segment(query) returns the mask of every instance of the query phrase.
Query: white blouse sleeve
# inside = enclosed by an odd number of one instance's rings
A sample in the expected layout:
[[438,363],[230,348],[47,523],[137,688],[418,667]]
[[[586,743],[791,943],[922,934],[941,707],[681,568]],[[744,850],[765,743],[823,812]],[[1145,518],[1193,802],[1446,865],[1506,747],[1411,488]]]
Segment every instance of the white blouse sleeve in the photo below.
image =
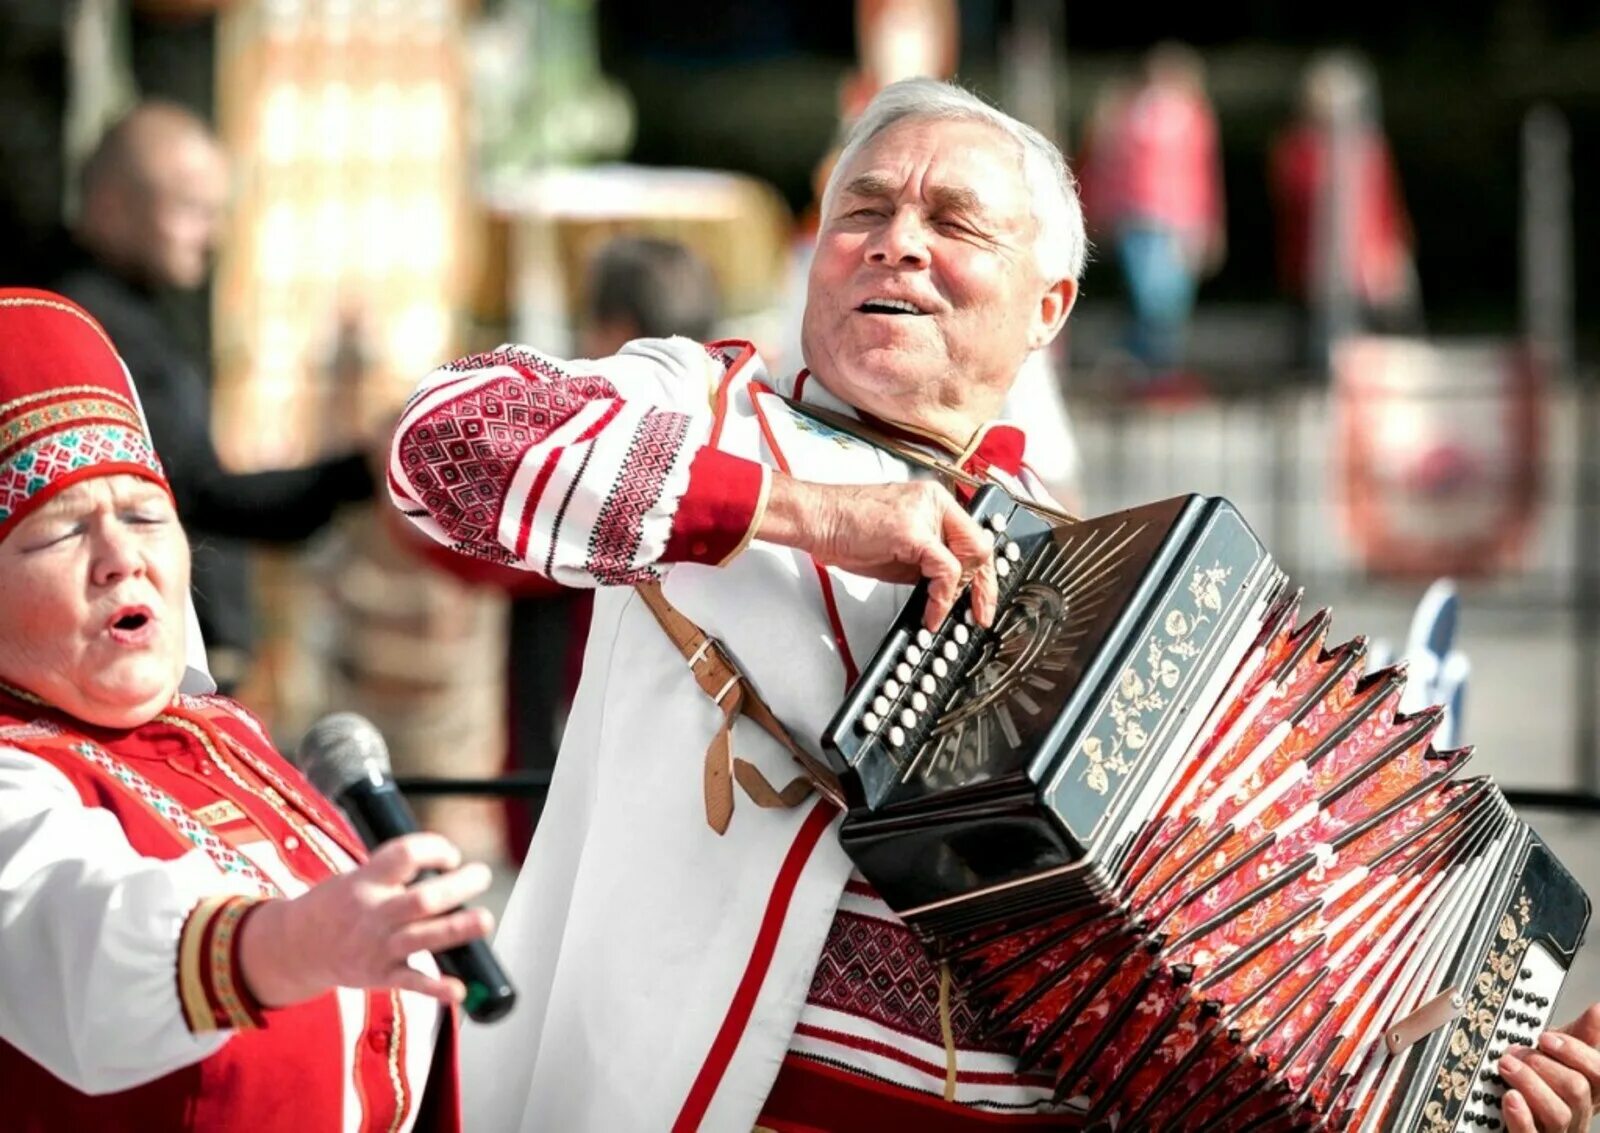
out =
[[133,1087],[205,1058],[226,1043],[232,1030],[196,1025],[200,1015],[180,991],[179,950],[198,914],[232,892],[230,884],[200,849],[170,861],[146,857],[134,850],[112,812],[84,805],[69,780],[45,760],[0,745],[0,962],[0,1037],[79,1091],[95,1095]]

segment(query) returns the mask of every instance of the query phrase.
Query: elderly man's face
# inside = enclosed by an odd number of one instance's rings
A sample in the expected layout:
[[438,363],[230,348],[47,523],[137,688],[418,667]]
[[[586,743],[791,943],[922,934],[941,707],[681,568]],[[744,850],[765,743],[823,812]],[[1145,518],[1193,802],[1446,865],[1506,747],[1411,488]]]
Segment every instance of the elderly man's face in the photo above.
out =
[[63,491],[20,522],[0,544],[0,679],[27,690],[85,722],[108,727],[131,727],[149,720],[172,700],[184,671],[189,551],[169,497],[157,484],[126,474],[83,480]]
[[1049,342],[1064,321],[1076,290],[1072,280],[1048,281],[1039,270],[1035,247],[1036,229],[1018,145],[985,122],[911,119],[893,125],[860,150],[837,175],[840,188],[822,225],[810,275],[802,341],[806,364],[834,394],[880,417],[938,433],[960,443],[995,414],[1028,352]]

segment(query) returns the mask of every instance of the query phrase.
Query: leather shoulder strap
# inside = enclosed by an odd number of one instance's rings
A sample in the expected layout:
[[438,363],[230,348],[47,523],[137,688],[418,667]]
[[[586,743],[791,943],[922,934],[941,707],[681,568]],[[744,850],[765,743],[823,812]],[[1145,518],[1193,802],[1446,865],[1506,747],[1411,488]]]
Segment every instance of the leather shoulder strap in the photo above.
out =
[[[803,801],[813,789],[842,809],[846,803],[838,780],[828,768],[800,747],[771,711],[747,677],[728,656],[722,646],[681,613],[665,597],[658,582],[640,584],[634,588],[687,663],[699,687],[722,711],[725,719],[708,748],[704,768],[704,794],[708,824],[720,834],[726,831],[734,806],[733,785],[735,781],[757,805],[791,807]],[[780,790],[772,786],[756,765],[731,755],[731,733],[734,720],[741,714],[752,720],[787,749],[804,773]]]

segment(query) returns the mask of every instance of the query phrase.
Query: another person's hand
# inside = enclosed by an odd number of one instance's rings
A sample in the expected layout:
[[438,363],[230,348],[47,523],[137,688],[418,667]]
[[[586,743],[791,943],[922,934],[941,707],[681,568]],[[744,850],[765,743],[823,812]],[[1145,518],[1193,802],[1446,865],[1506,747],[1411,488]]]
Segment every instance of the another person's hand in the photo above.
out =
[[1543,1034],[1534,1048],[1512,1047],[1501,1059],[1499,1072],[1509,1086],[1501,1107],[1508,1133],[1582,1133],[1590,1127],[1600,1091],[1600,1004],[1595,1004],[1570,1025]]
[[757,534],[761,539],[802,550],[823,562],[856,574],[892,582],[914,582],[924,576],[930,580],[925,625],[934,629],[947,617],[963,586],[970,582],[974,617],[983,626],[993,622],[998,594],[991,535],[972,519],[946,488],[930,481],[874,485],[825,485],[774,474],[767,510]]
[[[249,989],[265,1007],[283,1006],[309,999],[336,987],[364,988],[391,987],[418,992],[448,1002],[459,1002],[465,995],[459,979],[428,976],[408,965],[408,957],[417,952],[439,952],[487,935],[493,924],[488,911],[460,907],[489,888],[490,871],[481,864],[462,865],[459,851],[440,835],[425,833],[400,837],[381,845],[359,869],[325,880],[296,898],[264,902],[243,924],[239,961]],[[423,870],[439,870],[441,874],[411,884]]]

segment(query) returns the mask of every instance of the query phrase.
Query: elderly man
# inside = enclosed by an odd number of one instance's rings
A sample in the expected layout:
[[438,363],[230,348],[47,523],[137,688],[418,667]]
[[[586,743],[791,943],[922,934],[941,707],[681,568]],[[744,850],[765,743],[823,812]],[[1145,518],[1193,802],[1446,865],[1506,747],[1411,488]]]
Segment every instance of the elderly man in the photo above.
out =
[[[499,941],[526,995],[520,1016],[466,1049],[468,1123],[487,1130],[884,1129],[1072,1128],[1079,1119],[1050,1105],[1050,1089],[973,1033],[972,1018],[904,928],[857,875],[831,832],[840,812],[827,797],[804,797],[808,779],[829,790],[809,748],[920,576],[931,579],[929,622],[938,622],[969,579],[980,621],[994,617],[992,545],[923,465],[942,460],[1018,494],[1037,494],[1020,429],[992,422],[1024,358],[1058,333],[1075,299],[1085,251],[1080,210],[1062,158],[1041,136],[956,88],[918,79],[888,86],[860,117],[828,188],[804,323],[806,370],[789,379],[768,374],[747,345],[639,340],[607,360],[564,363],[518,346],[454,363],[428,377],[402,417],[389,474],[396,503],[439,540],[576,585],[600,585],[584,674],[549,800]],[[790,402],[847,415],[907,441],[907,461],[820,422]],[[697,644],[700,630],[721,642],[745,679]]]
[[[0,1126],[21,1133],[50,1130],[152,1131],[449,1130],[460,1128],[449,1004],[462,998],[460,982],[442,979],[425,955],[485,934],[488,915],[458,907],[488,885],[482,866],[461,868],[458,851],[434,834],[388,842],[369,859],[338,812],[273,750],[260,724],[187,663],[189,554],[168,487],[119,360],[101,328],[79,308],[52,292],[0,290],[0,946]],[[422,870],[449,871],[410,886]]]
[[236,474],[223,467],[211,437],[210,384],[202,366],[177,342],[162,313],[162,293],[193,291],[205,282],[227,195],[228,171],[225,155],[207,126],[187,110],[166,102],[142,103],[108,130],[82,170],[82,205],[59,273],[49,285],[83,306],[106,328],[130,369],[185,526],[206,540],[196,552],[196,604],[219,682],[228,687],[244,678],[254,641],[246,552],[236,540],[298,541],[324,527],[341,504],[370,498],[374,487],[365,455],[352,452],[299,468]]

